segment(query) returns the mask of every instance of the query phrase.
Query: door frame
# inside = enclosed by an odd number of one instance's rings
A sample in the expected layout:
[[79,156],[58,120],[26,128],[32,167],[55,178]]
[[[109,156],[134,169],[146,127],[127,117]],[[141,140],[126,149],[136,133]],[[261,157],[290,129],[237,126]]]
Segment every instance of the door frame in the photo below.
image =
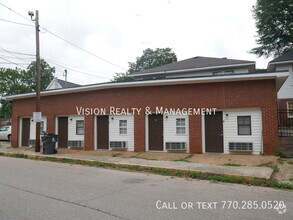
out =
[[[56,115],[55,118],[55,132],[54,133],[58,135],[59,135],[58,126],[58,118],[61,117],[68,117],[68,121],[71,115]],[[57,141],[55,146],[57,150],[57,148],[59,148],[59,146],[58,146],[59,142]],[[68,141],[69,139],[69,131],[68,133]],[[63,149],[69,149],[67,148],[69,147],[65,148]]]
[[[98,140],[97,135],[98,137],[97,132],[97,117],[100,116],[108,116],[108,122],[109,120],[111,116],[112,115],[97,115],[95,116],[94,117],[94,130],[93,128],[94,132],[93,134],[94,136],[94,150],[107,150],[107,149],[98,149]],[[109,150],[111,150],[110,147],[110,135],[108,130],[108,151]],[[110,126],[109,124],[108,126]],[[109,127],[108,128],[109,130]]]
[[[164,130],[165,122],[164,118],[165,118],[164,116],[166,115],[162,114],[163,118],[162,122],[163,124],[163,149],[162,151],[150,150],[149,147],[149,116],[150,114],[146,115],[145,116],[145,144],[146,148],[145,151],[152,152],[167,152],[165,148],[165,139]],[[151,113],[154,114],[155,114],[155,112]]]
[[217,112],[222,112],[222,117],[223,133],[222,139],[223,143],[223,152],[208,152],[206,151],[206,147],[205,136],[206,138],[205,129],[205,115],[201,115],[201,120],[202,118],[201,124],[202,122],[201,126],[202,132],[202,153],[206,153],[219,154],[224,154],[225,152],[225,142],[224,138],[225,140],[224,131],[224,110],[220,109],[217,109],[216,113]]
[[[29,118],[31,122],[31,116],[22,116],[24,117],[19,117],[19,121],[18,136],[18,146],[21,147],[22,147],[22,133],[23,119],[25,118]],[[30,131],[29,130],[29,135],[30,135]],[[30,140],[30,136],[29,137]]]

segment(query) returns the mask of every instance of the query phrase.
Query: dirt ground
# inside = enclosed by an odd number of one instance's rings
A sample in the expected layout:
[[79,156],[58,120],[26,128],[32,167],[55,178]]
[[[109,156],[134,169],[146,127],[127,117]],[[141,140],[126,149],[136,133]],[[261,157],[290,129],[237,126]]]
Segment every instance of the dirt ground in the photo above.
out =
[[87,154],[90,155],[111,156],[128,157],[132,157],[153,160],[163,160],[170,161],[183,160],[194,163],[213,164],[217,165],[232,164],[247,165],[254,166],[269,163],[274,165],[278,163],[278,157],[274,156],[247,155],[239,155],[217,154],[198,154],[178,153],[144,152],[138,153],[140,152],[116,151],[103,150],[91,151],[76,150],[66,149],[58,149],[59,154],[60,153]]
[[290,181],[290,183],[293,183],[293,159],[282,159],[278,166],[279,170],[279,171],[275,173],[274,178],[275,179],[279,181]]

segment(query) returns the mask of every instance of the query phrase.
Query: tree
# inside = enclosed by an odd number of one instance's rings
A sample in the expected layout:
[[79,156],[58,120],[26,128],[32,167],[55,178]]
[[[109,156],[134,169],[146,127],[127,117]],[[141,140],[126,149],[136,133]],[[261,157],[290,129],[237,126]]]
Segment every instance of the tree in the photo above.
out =
[[273,56],[275,57],[280,55],[289,50],[293,49],[293,5],[292,0],[257,0],[256,4],[253,8],[253,15],[255,19],[256,23],[258,37],[257,35],[256,43],[260,46],[253,48],[250,52],[257,55],[266,57]]
[[[3,96],[11,95],[35,91],[36,83],[36,63],[34,60],[27,68],[26,70],[22,70],[18,68],[14,69],[10,69],[0,68],[0,98]],[[45,60],[41,60],[41,90],[45,90],[54,77],[53,73],[55,73],[55,68],[50,66]],[[11,102],[1,99],[0,102],[0,115],[4,116],[8,118],[11,116]]]
[[135,62],[129,62],[129,68],[126,73],[116,73],[116,77],[115,75],[113,81],[129,81],[133,80],[132,78],[128,76],[129,74],[156,67],[171,63],[177,61],[177,57],[175,53],[173,52],[171,48],[158,48],[154,50],[153,50],[149,48],[144,50],[142,56],[138,57],[137,57]]
[[[55,67],[51,67],[45,60],[41,59],[41,72],[40,70],[41,76],[41,91],[45,90],[51,81],[53,80],[55,71]],[[36,87],[36,61],[33,61],[27,68],[24,75],[24,82],[30,90],[31,91],[35,91]]]

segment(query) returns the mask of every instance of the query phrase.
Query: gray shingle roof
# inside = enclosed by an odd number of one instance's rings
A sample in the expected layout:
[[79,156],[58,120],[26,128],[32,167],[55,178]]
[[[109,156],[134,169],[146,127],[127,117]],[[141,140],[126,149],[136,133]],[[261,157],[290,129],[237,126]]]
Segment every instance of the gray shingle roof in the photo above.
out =
[[290,50],[286,52],[282,55],[271,61],[269,62],[272,63],[279,62],[288,61],[292,60],[293,62],[293,50]]
[[240,60],[222,58],[204,57],[198,56],[196,57],[195,57],[180,61],[149,69],[138,72],[133,73],[133,75],[138,74],[149,73],[165,71],[178,70],[183,70],[199,68],[203,68],[214,67],[230,65],[245,64],[252,64],[256,63],[254,61]]
[[67,82],[63,80],[58,79],[58,83],[60,84],[62,88],[72,88],[81,86],[81,85],[70,82],[67,81]]

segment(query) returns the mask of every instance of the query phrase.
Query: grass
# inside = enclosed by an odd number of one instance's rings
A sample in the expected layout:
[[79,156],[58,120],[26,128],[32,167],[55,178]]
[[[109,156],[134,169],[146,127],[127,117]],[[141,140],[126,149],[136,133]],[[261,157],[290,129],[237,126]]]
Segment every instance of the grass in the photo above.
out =
[[288,162],[288,164],[293,165],[293,162]]
[[241,166],[243,165],[231,163],[227,163],[223,165],[226,166]]
[[113,169],[117,169],[129,171],[134,171],[152,173],[166,176],[177,177],[182,177],[196,179],[213,181],[214,182],[218,182],[233,183],[249,185],[257,186],[270,187],[276,188],[283,189],[293,190],[293,184],[285,183],[280,183],[276,181],[271,180],[257,179],[253,179],[235,176],[226,175],[212,174],[195,171],[190,171],[171,169],[151,167],[147,167],[135,165],[129,165],[109,163],[97,161],[88,161],[76,159],[72,159],[49,157],[40,157],[30,158],[26,156],[28,155],[17,153],[6,155],[10,157],[22,158],[45,161],[53,162],[57,162],[71,164],[77,164],[86,166],[104,168]]
[[192,157],[193,157],[194,153],[190,154],[187,156],[183,158],[177,160],[173,160],[173,161],[178,162],[189,162],[187,163],[191,162],[186,159],[188,159]]
[[293,181],[293,178],[290,178],[289,181]]
[[273,168],[273,172],[275,173],[280,171],[280,168],[276,166],[274,167]]
[[112,153],[112,157],[116,157],[122,155],[121,153]]
[[263,166],[270,167],[273,163],[271,160],[270,162],[262,163],[256,166]]

